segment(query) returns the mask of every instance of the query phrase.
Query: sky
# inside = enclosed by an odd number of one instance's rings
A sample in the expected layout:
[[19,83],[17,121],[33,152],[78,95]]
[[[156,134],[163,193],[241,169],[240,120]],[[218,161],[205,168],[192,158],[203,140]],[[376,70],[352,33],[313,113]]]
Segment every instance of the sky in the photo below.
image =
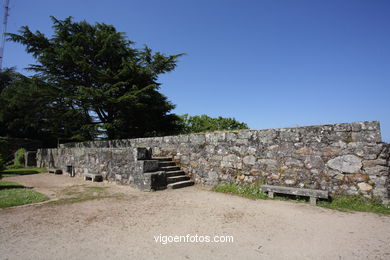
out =
[[[187,53],[179,59],[177,68],[172,72],[160,76],[161,90],[176,107],[174,113],[196,115],[206,114],[213,117],[231,117],[248,124],[251,129],[260,129],[379,120],[381,124],[383,141],[390,142],[390,1],[386,0],[193,0],[77,0],[33,0],[10,0],[10,11],[8,31],[14,33],[23,25],[28,25],[32,31],[38,30],[50,36],[52,23],[49,16],[61,19],[71,16],[77,21],[85,20],[91,23],[105,23],[114,25],[118,31],[124,32],[129,40],[136,42],[135,47],[147,46],[168,55]],[[22,69],[35,62],[20,44],[7,42],[5,46],[3,67],[16,67],[21,73],[28,73]]]

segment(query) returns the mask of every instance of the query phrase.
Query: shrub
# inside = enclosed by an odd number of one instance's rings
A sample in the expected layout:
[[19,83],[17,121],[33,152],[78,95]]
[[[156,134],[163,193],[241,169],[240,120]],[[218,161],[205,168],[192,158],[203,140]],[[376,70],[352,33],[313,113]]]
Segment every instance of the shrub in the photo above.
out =
[[26,151],[24,148],[21,148],[17,150],[15,154],[14,165],[15,166],[11,168],[19,168],[24,167],[25,162],[25,158],[24,158]]

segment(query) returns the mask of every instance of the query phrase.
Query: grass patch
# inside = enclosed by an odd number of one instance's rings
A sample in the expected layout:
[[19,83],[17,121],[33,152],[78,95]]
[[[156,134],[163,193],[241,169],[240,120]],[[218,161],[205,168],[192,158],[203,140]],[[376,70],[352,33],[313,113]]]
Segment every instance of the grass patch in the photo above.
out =
[[[379,199],[372,199],[366,198],[362,196],[352,195],[354,196],[336,196],[327,201],[325,200],[319,200],[317,203],[318,206],[331,209],[343,211],[354,211],[367,212],[390,215],[390,205],[383,205]],[[269,199],[266,193],[262,192],[259,185],[248,185],[226,184],[221,184],[214,187],[213,191],[231,194],[240,196],[252,199]],[[278,200],[282,200],[300,202],[306,202],[310,199],[307,197],[288,195],[284,195],[280,196],[275,196],[274,199]]]
[[25,175],[37,174],[42,173],[47,171],[46,169],[38,168],[20,168],[18,169],[7,169],[1,172],[0,173],[2,176],[3,177],[11,177]]
[[103,191],[109,187],[90,186],[86,186],[86,188],[93,191],[97,191],[99,192]]
[[382,204],[379,199],[374,199],[366,198],[362,196],[354,195],[349,196],[337,196],[333,197],[330,201],[320,201],[316,204],[321,207],[343,211],[351,211],[370,212],[374,213],[390,215],[390,206]]
[[65,204],[78,203],[86,201],[98,199],[115,198],[120,199],[125,197],[125,195],[120,193],[116,193],[112,194],[107,191],[107,187],[92,186],[80,185],[75,185],[66,188],[61,191],[57,194],[60,199],[52,201],[47,204],[52,205],[61,205]]
[[0,181],[0,208],[4,208],[8,207],[28,204],[40,202],[45,201],[49,199],[48,197],[31,189],[19,184],[15,182],[4,181]]
[[246,185],[226,184],[222,184],[215,186],[213,189],[213,191],[231,194],[233,194],[253,199],[268,199],[268,198],[267,194],[263,193],[258,185]]

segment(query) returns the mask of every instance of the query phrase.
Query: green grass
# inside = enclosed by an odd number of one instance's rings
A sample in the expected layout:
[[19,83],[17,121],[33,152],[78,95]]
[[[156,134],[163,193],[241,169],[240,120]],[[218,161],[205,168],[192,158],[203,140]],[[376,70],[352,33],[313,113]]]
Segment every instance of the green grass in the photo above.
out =
[[330,201],[320,201],[316,204],[321,207],[343,211],[351,211],[370,212],[374,213],[390,215],[390,205],[385,205],[381,203],[379,199],[372,199],[363,197],[363,196],[352,195],[350,196],[337,196],[333,197]]
[[91,186],[86,186],[86,188],[91,190],[92,191],[96,191],[101,192],[108,188],[108,187]]
[[237,195],[248,198],[253,199],[268,199],[268,198],[267,194],[263,193],[257,185],[252,185],[242,186],[234,184],[221,184],[214,187],[213,190],[217,192],[227,193]]
[[48,197],[31,189],[32,188],[27,188],[15,182],[4,181],[0,181],[0,208],[4,208],[8,207],[28,204],[40,202],[45,201],[49,199]]
[[2,176],[3,177],[11,177],[25,175],[36,174],[46,172],[46,169],[38,168],[21,168],[17,169],[7,169],[1,172],[0,173]]
[[[327,201],[323,200],[319,200],[317,203],[318,206],[331,209],[343,211],[351,211],[370,212],[374,213],[390,215],[390,205],[385,205],[381,203],[379,199],[371,199],[360,196],[355,195],[353,196],[336,196]],[[225,184],[221,184],[214,187],[213,191],[231,194],[240,196],[252,199],[269,199],[266,193],[261,192],[260,185],[249,185]],[[304,202],[308,201],[308,198],[304,197],[285,195],[287,196],[275,196],[275,200],[286,200],[293,201]]]
[[126,197],[120,193],[111,194],[106,191],[107,187],[92,186],[80,185],[75,185],[66,188],[59,192],[58,197],[59,195],[60,199],[49,202],[48,205],[58,205],[76,203],[92,200],[100,199],[113,198],[120,199]]

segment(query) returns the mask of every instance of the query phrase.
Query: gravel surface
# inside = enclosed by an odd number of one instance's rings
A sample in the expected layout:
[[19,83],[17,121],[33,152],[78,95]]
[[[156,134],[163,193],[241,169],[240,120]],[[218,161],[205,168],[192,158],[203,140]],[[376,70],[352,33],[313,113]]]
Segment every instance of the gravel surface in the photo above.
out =
[[[90,187],[104,187],[104,196],[111,197],[75,203],[55,203],[51,202],[35,205],[22,206],[0,210],[0,259],[390,259],[390,217],[367,213],[349,213],[314,207],[304,203],[262,200],[252,200],[214,192],[198,185],[182,189],[153,192],[142,192],[130,187],[106,183],[93,183],[78,177],[72,178],[67,176],[46,174],[31,175],[3,178],[31,187],[55,200],[73,195],[68,191]],[[183,242],[163,244],[155,241],[155,236],[187,236],[207,236],[224,235],[233,236],[233,243],[199,243]]]

